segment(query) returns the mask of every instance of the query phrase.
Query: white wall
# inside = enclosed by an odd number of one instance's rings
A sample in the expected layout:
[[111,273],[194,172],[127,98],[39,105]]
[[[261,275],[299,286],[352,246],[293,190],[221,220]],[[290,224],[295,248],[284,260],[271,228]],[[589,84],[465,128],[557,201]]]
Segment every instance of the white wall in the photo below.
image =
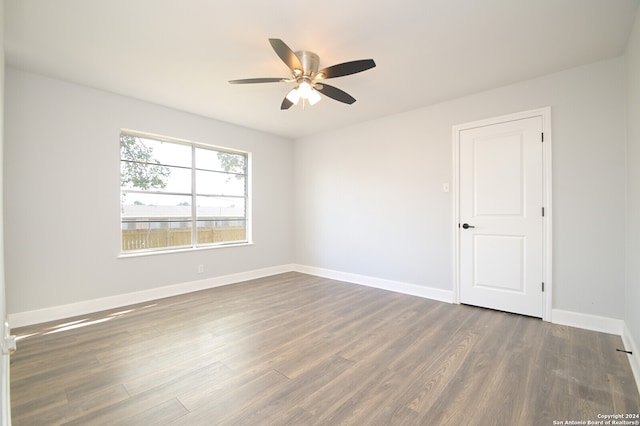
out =
[[640,387],[640,356],[638,352],[640,343],[640,192],[640,8],[636,16],[634,28],[628,43],[627,52],[627,74],[628,96],[627,127],[628,131],[627,156],[627,270],[627,276],[625,320],[627,327],[636,346],[634,352],[636,375]]
[[[5,228],[7,304],[9,314],[24,312],[225,275],[288,264],[292,262],[291,201],[292,141],[282,138],[45,77],[8,68],[6,75],[5,200]],[[119,180],[119,134],[121,127],[250,151],[253,156],[253,229],[254,245],[132,258],[118,258],[120,241]],[[197,274],[197,264],[204,264],[205,274]]]
[[295,206],[295,255],[297,264],[453,291],[452,194],[442,193],[442,183],[452,183],[452,125],[547,106],[552,107],[553,159],[553,250],[554,308],[619,319],[623,318],[625,218],[625,70],[623,57],[577,68],[474,95],[299,140],[294,144]]
[[[4,97],[5,75],[4,31],[4,0],[0,0],[0,338],[4,333],[4,324],[6,320],[5,285],[4,246],[3,190],[3,179],[4,173],[3,169],[4,123]],[[10,418],[10,406],[9,395],[10,391],[9,368],[9,356],[0,354],[0,425],[8,425],[11,423]]]

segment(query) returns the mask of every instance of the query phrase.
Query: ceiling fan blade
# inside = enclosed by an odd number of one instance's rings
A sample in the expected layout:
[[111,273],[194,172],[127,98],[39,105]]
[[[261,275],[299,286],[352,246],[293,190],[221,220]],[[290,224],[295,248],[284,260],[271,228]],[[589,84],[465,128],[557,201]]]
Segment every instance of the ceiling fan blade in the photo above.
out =
[[376,65],[373,59],[367,59],[363,60],[359,60],[347,62],[331,66],[318,71],[316,79],[325,79],[339,77],[357,73],[370,69],[376,66]]
[[316,90],[329,97],[335,100],[348,104],[353,104],[356,100],[352,96],[338,88],[323,83],[317,85]]
[[303,67],[298,57],[282,40],[278,39],[269,39],[270,44],[276,53],[287,66],[293,71],[298,70],[302,71]]
[[287,97],[285,97],[282,102],[281,107],[280,109],[283,110],[289,109],[290,107],[294,105]]
[[261,83],[265,83],[280,82],[284,80],[283,78],[249,78],[251,79],[246,79],[230,80],[229,83],[234,84],[246,84]]

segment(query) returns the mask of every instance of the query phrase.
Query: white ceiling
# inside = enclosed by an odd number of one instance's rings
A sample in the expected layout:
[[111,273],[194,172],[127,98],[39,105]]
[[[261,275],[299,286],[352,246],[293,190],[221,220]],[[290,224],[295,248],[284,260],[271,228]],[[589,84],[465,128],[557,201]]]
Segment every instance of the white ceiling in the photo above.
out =
[[[8,65],[291,138],[299,137],[408,110],[623,54],[639,0],[377,0],[325,0],[321,2],[293,2],[289,0],[99,0],[5,0],[5,52]],[[358,100],[351,106],[326,98],[316,105],[302,110],[300,104],[282,112],[279,105],[293,83],[230,85],[227,80],[256,77],[288,77],[288,69],[271,48],[267,38],[280,38],[294,50],[310,50],[320,55],[320,68],[351,60],[374,58],[378,67],[359,74],[333,79],[329,83],[346,91]]]

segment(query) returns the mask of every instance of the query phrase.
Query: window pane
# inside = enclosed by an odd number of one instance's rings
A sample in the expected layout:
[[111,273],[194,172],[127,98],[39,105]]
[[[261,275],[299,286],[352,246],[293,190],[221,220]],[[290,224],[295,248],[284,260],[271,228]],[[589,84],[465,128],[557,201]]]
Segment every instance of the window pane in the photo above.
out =
[[244,198],[207,197],[203,196],[199,196],[196,198],[197,202],[196,212],[198,221],[209,218],[245,218],[245,202]]
[[197,244],[201,245],[206,244],[213,244],[231,242],[246,241],[246,225],[244,220],[235,220],[231,221],[227,220],[197,220]]
[[151,164],[145,164],[123,161],[121,163],[121,185],[122,189],[143,190],[165,192],[191,193],[191,169],[189,169]]
[[172,167],[168,167],[171,173],[166,186],[160,190],[166,192],[191,193],[192,186],[191,181],[192,174],[190,169]]
[[154,140],[141,137],[122,134],[120,139],[121,145],[121,159],[124,160],[147,163],[167,165],[187,167],[191,167],[191,159],[192,151],[191,146]]
[[192,150],[191,146],[166,142],[150,141],[154,143],[154,156],[160,163],[169,165],[187,167],[192,167]]
[[187,247],[192,246],[192,234],[191,221],[157,221],[141,219],[137,221],[123,221],[122,226],[122,251],[157,249]]
[[196,192],[200,195],[227,195],[244,196],[245,192],[245,177],[241,175],[198,170],[196,172]]
[[129,193],[123,191],[121,203],[121,213],[123,221],[128,218],[179,219],[191,219],[191,197],[161,194]]
[[130,193],[123,192],[121,208],[122,220],[121,224],[122,232],[122,251],[184,247],[192,245],[192,226],[190,196],[179,196],[158,194]]
[[196,148],[196,168],[217,171],[224,171],[234,173],[246,174],[246,155],[242,154],[229,153],[206,149]]
[[139,163],[132,161],[121,161],[121,188],[127,189],[154,190],[165,187],[171,173],[170,169],[165,166],[154,164]]

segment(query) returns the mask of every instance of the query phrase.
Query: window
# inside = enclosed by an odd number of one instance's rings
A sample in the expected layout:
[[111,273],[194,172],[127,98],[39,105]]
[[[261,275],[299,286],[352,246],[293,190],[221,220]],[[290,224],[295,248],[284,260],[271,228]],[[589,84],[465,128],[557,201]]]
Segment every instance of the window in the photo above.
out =
[[248,242],[247,212],[248,200],[248,153],[236,151],[187,142],[123,131],[120,136],[121,168],[121,249],[123,253],[179,249]]

